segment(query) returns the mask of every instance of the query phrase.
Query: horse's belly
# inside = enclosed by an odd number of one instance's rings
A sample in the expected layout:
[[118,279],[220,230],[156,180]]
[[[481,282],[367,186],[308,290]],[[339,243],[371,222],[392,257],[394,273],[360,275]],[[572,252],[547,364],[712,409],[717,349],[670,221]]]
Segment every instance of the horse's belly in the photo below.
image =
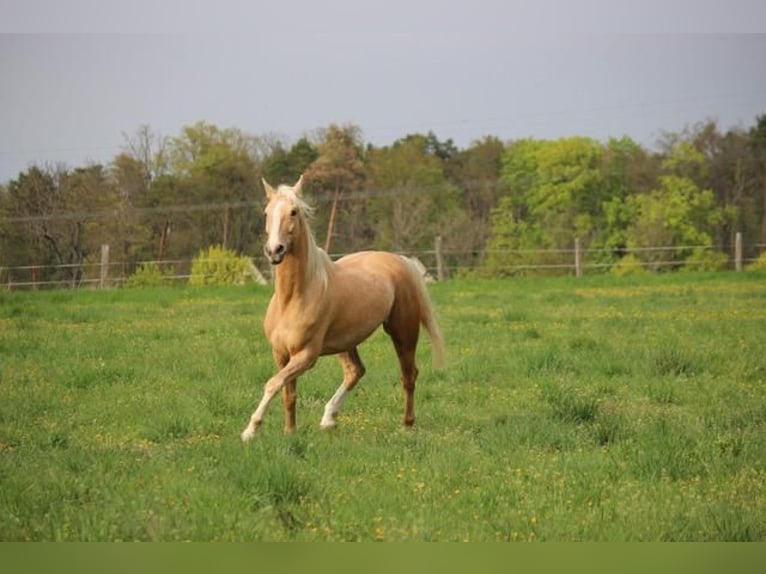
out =
[[352,325],[340,325],[336,324],[327,334],[324,339],[322,347],[322,354],[334,354],[347,351],[359,345],[372,335],[382,322],[382,321],[366,321]]
[[388,319],[393,303],[393,295],[386,292],[371,298],[363,303],[352,302],[348,299],[336,309],[333,319],[328,326],[326,337],[327,345],[336,348],[340,347],[344,350],[354,347],[370,337],[376,329]]

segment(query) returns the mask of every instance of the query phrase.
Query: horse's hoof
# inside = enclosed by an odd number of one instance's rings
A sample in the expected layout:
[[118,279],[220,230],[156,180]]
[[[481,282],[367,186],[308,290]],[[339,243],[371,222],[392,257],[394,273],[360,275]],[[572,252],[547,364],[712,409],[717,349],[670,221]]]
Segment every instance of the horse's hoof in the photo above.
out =
[[255,430],[249,427],[243,431],[241,435],[241,439],[243,443],[246,443],[252,439],[255,435]]

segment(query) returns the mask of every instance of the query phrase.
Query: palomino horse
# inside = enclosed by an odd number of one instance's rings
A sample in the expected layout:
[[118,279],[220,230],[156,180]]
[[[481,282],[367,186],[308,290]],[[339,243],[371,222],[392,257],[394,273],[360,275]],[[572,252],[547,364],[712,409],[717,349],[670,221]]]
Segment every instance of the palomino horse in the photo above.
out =
[[270,402],[281,389],[285,414],[285,432],[295,431],[296,379],[314,365],[320,355],[338,354],[344,373],[343,382],[326,405],[320,424],[322,428],[335,427],[337,415],[347,394],[366,372],[356,348],[381,325],[392,339],[400,364],[405,399],[404,425],[411,426],[414,422],[414,391],[418,371],[415,360],[420,324],[424,326],[432,341],[434,366],[440,366],[443,353],[443,343],[423,277],[411,259],[385,252],[358,252],[333,262],[317,245],[306,221],[310,209],[301,198],[302,176],[294,187],[281,185],[276,191],[263,179],[268,201],[266,212],[267,241],[264,250],[275,270],[275,290],[264,318],[264,331],[271,344],[274,358],[279,370],[265,385],[262,398],[241,436],[243,441],[251,440],[260,425]]

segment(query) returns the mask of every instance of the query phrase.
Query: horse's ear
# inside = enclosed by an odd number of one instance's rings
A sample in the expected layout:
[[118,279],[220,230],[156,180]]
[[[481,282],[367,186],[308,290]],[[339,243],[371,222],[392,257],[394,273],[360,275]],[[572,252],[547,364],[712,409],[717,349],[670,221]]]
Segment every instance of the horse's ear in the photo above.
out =
[[296,196],[300,197],[302,192],[302,187],[304,175],[301,175],[298,180],[294,186],[294,192]]
[[265,178],[262,178],[262,182],[268,199],[271,200],[276,193],[276,192],[272,187],[266,180]]

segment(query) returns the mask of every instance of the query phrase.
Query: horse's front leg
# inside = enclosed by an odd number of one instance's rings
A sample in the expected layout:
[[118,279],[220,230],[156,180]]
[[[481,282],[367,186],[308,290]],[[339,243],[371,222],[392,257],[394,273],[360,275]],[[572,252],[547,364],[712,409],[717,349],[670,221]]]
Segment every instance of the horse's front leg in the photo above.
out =
[[252,415],[248,424],[240,436],[244,443],[252,439],[262,422],[265,413],[269,404],[276,394],[286,386],[294,392],[295,382],[300,375],[313,366],[319,354],[309,349],[304,349],[291,356],[286,365],[265,384],[263,396],[258,406]]

